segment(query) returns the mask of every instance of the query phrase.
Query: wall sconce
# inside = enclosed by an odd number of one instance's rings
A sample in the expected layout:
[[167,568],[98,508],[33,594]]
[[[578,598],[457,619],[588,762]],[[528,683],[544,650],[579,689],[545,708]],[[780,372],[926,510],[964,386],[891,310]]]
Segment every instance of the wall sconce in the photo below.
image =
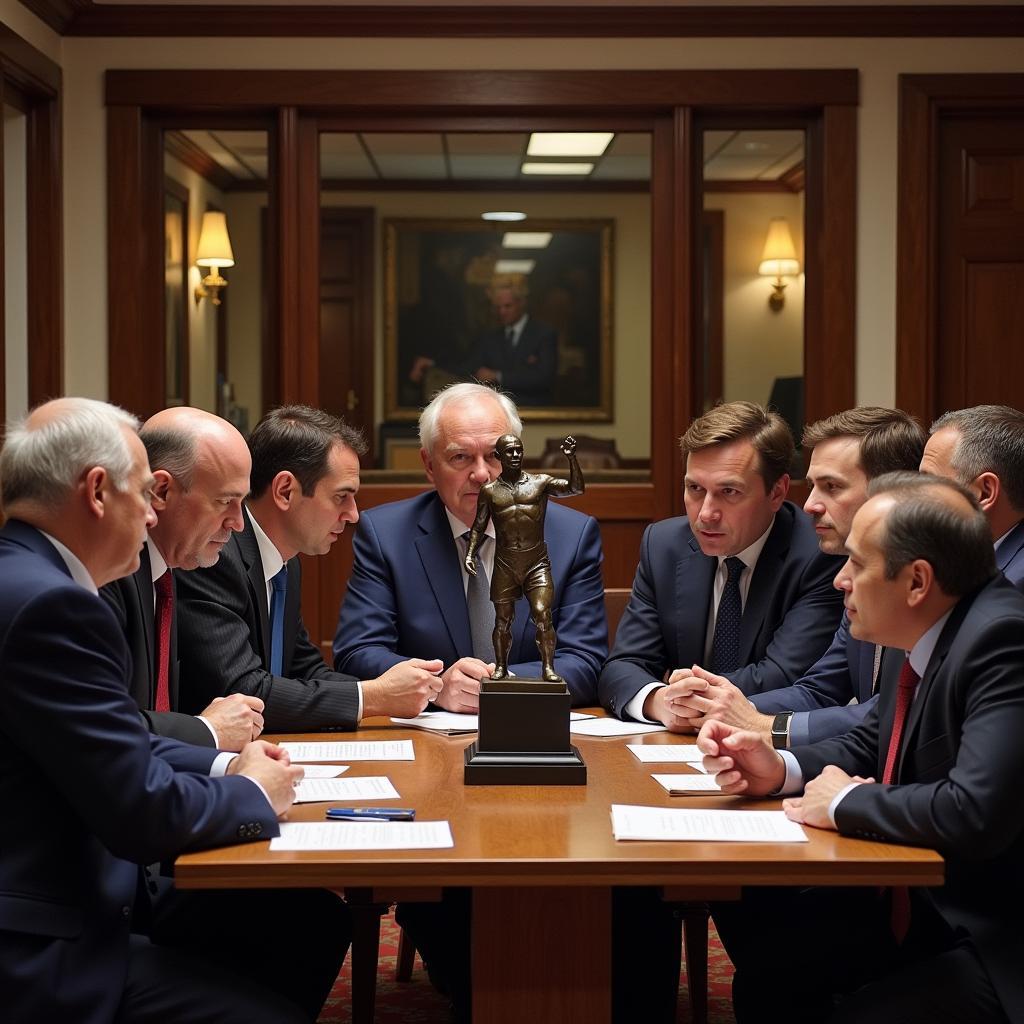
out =
[[226,216],[223,212],[207,211],[203,216],[196,260],[196,266],[212,268],[210,273],[204,277],[194,292],[196,306],[204,298],[209,298],[214,306],[221,305],[220,292],[229,282],[220,275],[220,268],[234,266],[233,252],[226,224]]
[[787,285],[782,278],[795,276],[800,273],[800,267],[787,220],[784,216],[771,219],[758,273],[763,276],[774,277],[773,291],[768,300],[769,305],[773,312],[778,312],[784,307],[785,299],[784,292]]

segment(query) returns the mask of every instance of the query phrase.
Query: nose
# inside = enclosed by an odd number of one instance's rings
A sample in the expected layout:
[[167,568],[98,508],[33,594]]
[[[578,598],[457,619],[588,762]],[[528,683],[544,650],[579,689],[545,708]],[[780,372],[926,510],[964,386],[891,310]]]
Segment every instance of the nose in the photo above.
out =
[[849,568],[850,562],[847,560],[835,577],[833,583],[834,588],[841,591],[848,592],[852,592],[852,581],[849,574]]
[[700,508],[699,519],[703,522],[709,522],[719,518],[720,513],[709,492],[705,496]]
[[242,513],[242,502],[240,498],[237,502],[233,502],[229,507],[229,512],[224,521],[224,525],[229,531],[239,532],[244,528],[244,521]]
[[157,522],[157,515],[151,503],[147,502],[146,517],[145,519],[147,530],[152,528]]
[[359,513],[355,497],[352,501],[345,506],[340,517],[343,520],[351,524],[355,524],[359,518]]
[[470,477],[475,483],[480,484],[487,483],[492,479],[490,466],[485,458],[482,455],[477,457],[470,471]]
[[804,505],[804,511],[810,515],[820,515],[824,513],[824,505],[816,487],[810,493]]

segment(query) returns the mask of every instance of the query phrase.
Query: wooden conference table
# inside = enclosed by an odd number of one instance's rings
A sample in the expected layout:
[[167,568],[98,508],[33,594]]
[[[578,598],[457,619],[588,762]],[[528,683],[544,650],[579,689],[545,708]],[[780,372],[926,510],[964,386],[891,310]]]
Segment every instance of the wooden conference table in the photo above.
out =
[[[943,859],[930,850],[843,838],[832,832],[807,828],[809,843],[616,842],[611,833],[610,804],[619,803],[671,807],[773,808],[779,803],[733,797],[670,797],[650,773],[688,771],[684,765],[643,764],[625,748],[630,741],[651,744],[693,742],[691,738],[660,733],[609,738],[572,737],[589,768],[586,787],[466,787],[463,783],[463,751],[475,736],[448,737],[392,725],[385,719],[368,719],[356,733],[282,736],[273,739],[357,740],[413,739],[415,762],[352,762],[346,777],[387,774],[402,797],[395,805],[415,807],[418,821],[449,820],[455,844],[450,850],[270,853],[267,841],[183,855],[176,863],[176,880],[181,888],[321,887],[371,889],[380,900],[432,895],[427,890],[453,885],[473,887],[473,951],[474,1021],[478,1024],[538,1024],[576,1020],[605,1024],[610,1020],[610,886],[662,885],[667,899],[732,899],[743,885],[940,885],[943,880]],[[323,820],[324,803],[295,805],[289,820]]]

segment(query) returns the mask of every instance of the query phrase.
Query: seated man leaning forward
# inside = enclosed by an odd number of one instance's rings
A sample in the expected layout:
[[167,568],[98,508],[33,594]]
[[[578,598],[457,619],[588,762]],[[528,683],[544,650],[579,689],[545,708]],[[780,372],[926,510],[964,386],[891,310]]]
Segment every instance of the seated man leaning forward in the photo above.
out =
[[248,439],[252,458],[251,491],[243,513],[244,527],[225,544],[215,565],[181,574],[178,580],[182,710],[193,714],[217,696],[243,692],[263,699],[265,729],[274,732],[354,728],[365,715],[413,716],[421,712],[440,687],[440,662],[395,659],[377,678],[357,677],[330,670],[309,637],[301,616],[301,566],[297,555],[325,555],[349,523],[358,520],[359,454],[366,450],[361,435],[334,415],[297,404],[272,410],[258,423]]
[[[471,579],[463,562],[482,487],[497,478],[501,468],[494,452],[500,435],[521,433],[522,426],[515,406],[508,397],[480,384],[462,383],[439,392],[420,416],[421,458],[434,489],[419,496],[368,510],[361,518],[354,541],[354,562],[334,641],[335,668],[365,676],[380,673],[409,655],[441,657],[445,666],[436,704],[451,711],[476,713],[481,680],[494,669],[491,625],[475,629],[467,595]],[[548,506],[543,537],[550,555],[554,594],[550,605],[552,625],[558,637],[553,659],[554,671],[565,680],[576,706],[595,703],[597,675],[607,652],[607,627],[604,609],[599,526],[594,519],[557,503]],[[507,666],[517,676],[538,677],[541,671],[526,598],[517,600]],[[493,522],[481,537],[477,552],[479,574],[489,580],[494,572]]]
[[632,594],[617,631],[615,645],[599,679],[600,698],[605,707],[622,718],[661,723],[678,732],[693,728],[682,701],[688,699],[689,687],[682,685],[699,665],[727,678],[748,695],[790,685],[826,650],[839,624],[842,603],[831,584],[841,560],[819,552],[813,523],[786,499],[795,443],[783,418],[753,403],[735,402],[717,406],[694,422],[680,441],[686,460],[684,494],[687,516],[650,525],[644,535]]
[[844,594],[853,638],[907,651],[896,685],[884,684],[879,700],[862,724],[845,735],[785,751],[773,750],[761,735],[711,720],[702,727],[697,742],[724,792],[750,795],[795,794],[783,802],[787,817],[812,828],[833,829],[846,836],[935,848],[945,859],[945,885],[933,888],[757,888],[744,890],[739,902],[712,907],[721,938],[735,966],[733,1001],[737,1021],[763,1021],[767,1015],[794,1022],[931,1024],[937,1020],[995,1024],[1024,1020],[1024,936],[1019,925],[1024,905],[1024,824],[1020,812],[1020,780],[1024,774],[1024,598],[995,567],[989,524],[969,491],[954,482],[901,472],[872,480],[868,500],[856,514],[847,543],[849,559],[835,581]]

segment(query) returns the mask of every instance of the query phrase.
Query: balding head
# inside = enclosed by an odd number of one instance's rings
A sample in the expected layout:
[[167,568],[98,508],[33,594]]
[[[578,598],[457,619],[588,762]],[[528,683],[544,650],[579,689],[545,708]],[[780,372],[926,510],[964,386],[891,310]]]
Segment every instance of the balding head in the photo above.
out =
[[248,492],[251,461],[247,444],[236,428],[224,419],[202,410],[186,407],[174,407],[160,411],[147,420],[140,433],[156,478],[154,508],[159,519],[149,534],[167,563],[171,568],[191,569],[214,565],[231,532],[242,529],[241,501]]

